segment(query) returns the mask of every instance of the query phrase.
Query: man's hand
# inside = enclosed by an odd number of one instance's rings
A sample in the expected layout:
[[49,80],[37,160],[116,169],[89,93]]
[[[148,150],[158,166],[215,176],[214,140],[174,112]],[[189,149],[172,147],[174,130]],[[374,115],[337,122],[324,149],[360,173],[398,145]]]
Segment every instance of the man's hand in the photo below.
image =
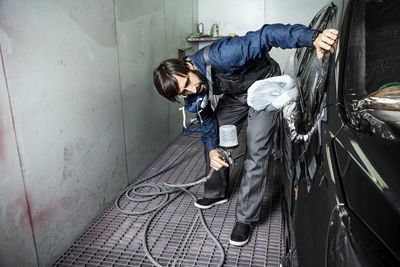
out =
[[210,166],[216,170],[217,171],[224,166],[227,167],[229,167],[229,164],[223,160],[223,156],[218,153],[217,150],[214,149],[209,152],[210,164]]
[[336,47],[337,41],[339,34],[338,30],[334,29],[327,29],[320,33],[313,43],[314,47],[316,48],[317,54],[318,59],[322,59],[323,56],[326,51],[332,52],[333,54]]

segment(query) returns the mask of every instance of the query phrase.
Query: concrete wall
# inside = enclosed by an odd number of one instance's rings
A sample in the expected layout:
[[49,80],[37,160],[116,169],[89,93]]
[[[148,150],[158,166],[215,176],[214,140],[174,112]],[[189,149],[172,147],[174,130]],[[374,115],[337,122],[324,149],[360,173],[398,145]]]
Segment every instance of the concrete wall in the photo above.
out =
[[[178,46],[189,46],[180,38],[191,32],[197,15],[197,5],[196,1],[172,0],[131,1],[125,0],[59,0],[55,1],[3,0],[0,4],[0,44],[1,48],[0,93],[0,266],[46,266],[55,260],[105,207],[112,202],[120,190],[133,180],[179,133],[181,121],[176,105],[172,105],[157,95],[152,82],[152,71],[162,59],[177,56]],[[183,22],[181,14],[185,14]]]
[[159,96],[153,85],[152,71],[159,65],[161,60],[178,56],[178,48],[184,48],[190,46],[185,42],[185,37],[190,35],[193,27],[193,2],[182,0],[151,0],[147,1],[137,0],[117,0],[115,5],[118,37],[118,50],[125,132],[129,178],[131,183],[143,169],[143,164],[148,164],[157,155],[166,148],[169,142],[179,134],[182,122],[181,115],[178,111],[178,105],[170,103]]
[[[205,33],[209,33],[210,28],[212,24],[217,23],[220,25],[220,35],[227,35],[233,33],[239,35],[243,35],[248,31],[258,30],[264,24],[278,23],[289,24],[299,23],[308,25],[311,20],[319,9],[329,1],[323,0],[300,0],[296,1],[290,0],[251,0],[247,1],[233,0],[222,0],[218,1],[208,0],[201,0],[199,3],[199,22],[203,22],[205,26]],[[273,48],[270,54],[281,66],[282,70],[287,69],[287,60],[294,50],[285,50]],[[200,48],[208,44],[210,43],[201,43]]]
[[[14,130],[13,119],[9,100],[7,84],[4,73],[3,64],[0,64],[0,241],[0,266],[29,266],[33,263],[36,263],[36,256],[35,247],[31,225],[30,216],[27,203],[25,180],[21,171],[23,169],[20,160],[16,137]],[[3,57],[0,62],[3,63]],[[3,51],[6,49],[2,46]]]
[[[177,47],[185,50],[186,55],[190,55],[194,53],[198,50],[198,44],[186,42],[186,37],[191,35],[195,31],[198,20],[198,0],[194,0],[190,1],[186,0],[166,0],[166,14],[165,12],[167,42],[166,43],[166,58],[177,58]],[[174,139],[182,131],[182,113],[178,109],[182,106],[168,102],[169,111],[169,138]],[[190,118],[195,118],[195,115],[187,113],[187,117],[188,123]],[[163,100],[164,104],[165,100]]]

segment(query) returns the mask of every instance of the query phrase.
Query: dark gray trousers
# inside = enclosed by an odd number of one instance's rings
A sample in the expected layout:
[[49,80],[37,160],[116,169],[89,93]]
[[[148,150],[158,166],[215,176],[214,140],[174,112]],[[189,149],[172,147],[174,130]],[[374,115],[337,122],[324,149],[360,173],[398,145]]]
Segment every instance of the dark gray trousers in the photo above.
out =
[[[239,196],[236,209],[236,220],[245,223],[250,223],[258,221],[260,212],[261,204],[265,188],[268,171],[268,161],[273,145],[275,129],[276,129],[277,112],[265,111],[256,111],[247,105],[247,93],[240,95],[233,95],[225,94],[219,101],[215,112],[219,126],[230,124],[236,125],[239,132],[246,118],[248,118],[247,133],[247,145],[244,163],[244,172],[239,191]],[[204,185],[204,197],[209,198],[223,198],[227,196],[229,176],[229,169],[225,167],[214,173],[214,175]],[[207,171],[209,171],[209,156],[206,152]]]

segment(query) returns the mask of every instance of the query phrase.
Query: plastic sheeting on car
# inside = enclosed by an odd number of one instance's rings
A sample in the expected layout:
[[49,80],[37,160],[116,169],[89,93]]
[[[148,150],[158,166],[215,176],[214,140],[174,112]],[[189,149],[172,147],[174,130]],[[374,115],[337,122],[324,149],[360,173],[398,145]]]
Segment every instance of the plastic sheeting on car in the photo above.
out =
[[299,77],[296,81],[297,84],[302,84],[302,88],[300,88],[300,99],[295,99],[298,101],[292,101],[283,108],[284,125],[291,141],[300,142],[305,142],[306,147],[311,136],[316,130],[320,128],[321,120],[323,117],[324,105],[326,98],[326,93],[324,83],[326,79],[330,58],[328,53],[320,60],[316,59],[315,63],[310,65],[310,69],[303,70],[313,74],[308,74],[307,77]]

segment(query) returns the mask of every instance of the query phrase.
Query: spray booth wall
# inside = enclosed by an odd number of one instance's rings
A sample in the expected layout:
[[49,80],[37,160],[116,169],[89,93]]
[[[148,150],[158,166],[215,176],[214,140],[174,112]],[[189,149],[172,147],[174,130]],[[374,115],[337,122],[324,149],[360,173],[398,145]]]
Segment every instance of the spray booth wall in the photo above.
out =
[[197,0],[81,0],[57,1],[1,0],[0,5],[0,37],[1,53],[0,76],[0,266],[47,266],[65,251],[103,209],[112,202],[119,192],[136,178],[145,167],[178,135],[181,125],[181,116],[176,105],[170,104],[158,95],[152,83],[152,71],[164,58],[177,57],[179,48],[184,48],[190,45],[184,41],[197,22]]

